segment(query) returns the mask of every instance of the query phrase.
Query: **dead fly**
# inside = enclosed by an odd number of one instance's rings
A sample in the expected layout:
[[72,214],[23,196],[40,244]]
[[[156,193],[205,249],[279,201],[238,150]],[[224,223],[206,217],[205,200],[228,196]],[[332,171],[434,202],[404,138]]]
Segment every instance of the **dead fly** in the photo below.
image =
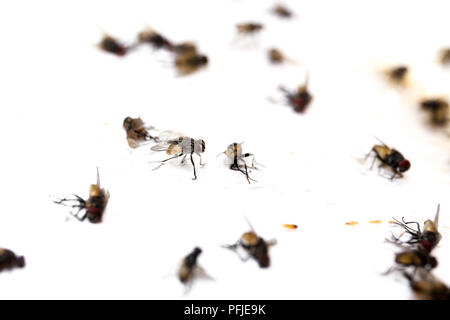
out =
[[144,122],[140,118],[136,118],[126,117],[123,122],[123,126],[126,131],[128,144],[131,148],[135,148],[139,146],[143,142],[147,141],[152,140],[156,142],[159,142],[158,138],[153,136],[149,134],[148,130],[153,127],[146,127]]
[[11,250],[0,248],[0,272],[4,270],[9,270],[15,268],[21,268],[25,266],[25,260],[23,256],[18,256],[13,252]]
[[431,124],[439,127],[446,126],[450,119],[449,112],[449,104],[447,100],[442,98],[431,98],[429,99],[423,99],[420,103],[422,109],[429,112],[430,116],[430,120]]
[[273,240],[266,242],[263,238],[258,236],[250,224],[251,231],[244,233],[241,237],[235,244],[231,245],[225,245],[222,247],[232,250],[236,252],[239,250],[245,250],[246,256],[244,257],[238,254],[242,261],[246,261],[250,257],[256,260],[261,268],[266,268],[270,266],[269,248],[277,243]]
[[99,44],[98,45],[99,48],[104,51],[118,56],[122,56],[126,55],[131,48],[120,42],[112,36],[105,34],[103,38]]
[[385,73],[389,81],[394,84],[403,86],[406,85],[409,69],[407,66],[403,65],[399,65],[391,68],[385,71]]
[[175,59],[175,67],[177,70],[179,75],[188,75],[197,71],[208,64],[208,56],[194,52],[189,52],[182,54],[178,54]]
[[281,18],[291,18],[293,15],[292,11],[280,4],[278,4],[272,9],[272,13],[276,15]]
[[282,64],[286,62],[294,62],[294,61],[286,57],[280,50],[275,48],[272,48],[268,50],[268,55],[269,61],[273,64]]
[[236,25],[237,30],[239,34],[246,35],[255,34],[263,29],[264,26],[262,24],[256,23],[243,23]]
[[386,272],[387,273],[397,270],[403,270],[408,267],[413,267],[415,271],[418,268],[423,268],[429,271],[436,267],[438,263],[437,262],[436,258],[430,255],[430,252],[423,247],[419,245],[414,248],[408,248],[394,241],[393,243],[397,244],[403,250],[395,255],[395,260],[396,266],[393,267]]
[[450,288],[426,270],[421,268],[415,272],[411,274],[406,272],[403,273],[409,282],[411,288],[417,296],[418,298],[426,300],[450,300]]
[[308,90],[308,78],[307,78],[304,85],[299,86],[296,91],[291,91],[287,89],[282,86],[279,87],[279,90],[283,92],[285,96],[286,103],[292,107],[295,112],[300,113],[304,113],[307,107],[312,100],[312,96]]
[[439,60],[441,64],[446,65],[450,65],[450,48],[446,48],[446,49],[441,50],[439,54]]
[[395,149],[390,148],[380,140],[377,138],[382,144],[380,145],[375,145],[371,150],[366,156],[365,159],[367,159],[374,152],[375,156],[371,166],[371,170],[376,159],[378,159],[381,163],[379,166],[379,168],[386,166],[390,167],[393,172],[391,179],[392,181],[397,175],[402,177],[402,173],[408,171],[411,165],[409,160],[405,159],[401,153]]
[[[70,199],[66,198],[55,201],[55,203],[64,205],[72,207],[77,209],[77,213],[69,212],[80,221],[84,221],[87,217],[91,223],[100,223],[109,198],[109,192],[101,188],[100,184],[100,180],[98,168],[97,169],[97,183],[90,186],[89,197],[87,200],[85,200],[74,193],[75,199]],[[84,210],[84,213],[80,218],[79,213]]]
[[[242,143],[233,143],[228,146],[226,150],[218,155],[225,154],[232,163],[230,165],[230,169],[233,170],[238,171],[242,173],[246,176],[248,182],[250,185],[250,181],[257,181],[249,177],[248,172],[248,168],[259,170],[256,166],[256,162],[253,154],[249,153],[243,153],[242,148]],[[248,158],[252,158],[251,166],[248,166],[246,161]]]
[[184,42],[182,43],[173,45],[172,47],[172,51],[177,55],[193,55],[197,54],[197,49],[196,45],[190,42]]
[[163,49],[172,50],[172,45],[170,41],[160,34],[152,29],[148,28],[138,34],[138,39],[139,43],[144,44],[148,44],[152,46],[153,48],[158,49]]
[[163,165],[168,161],[183,156],[181,164],[184,164],[187,156],[189,155],[191,162],[193,166],[194,174],[193,180],[197,180],[196,167],[193,158],[193,153],[197,154],[200,158],[200,164],[203,168],[204,164],[202,162],[201,153],[205,152],[205,141],[200,139],[197,140],[186,136],[176,132],[170,131],[162,132],[158,138],[161,142],[150,149],[156,151],[165,151],[167,154],[173,156],[169,158],[161,161],[155,161],[161,164],[153,170],[155,170],[159,168]]
[[[441,239],[441,235],[438,230],[438,224],[440,208],[439,204],[437,210],[434,221],[428,219],[424,223],[423,231],[421,231],[419,223],[414,221],[406,222],[403,217],[401,222],[394,218],[393,224],[401,227],[409,236],[408,240],[403,241],[399,238],[393,237],[395,242],[402,242],[408,244],[419,244],[429,252],[434,249]],[[415,224],[416,228],[409,227]]]
[[195,249],[182,260],[181,265],[178,271],[178,277],[180,281],[184,284],[186,284],[192,281],[195,275],[196,269],[199,268],[197,264],[197,260],[202,251],[200,248],[196,247]]

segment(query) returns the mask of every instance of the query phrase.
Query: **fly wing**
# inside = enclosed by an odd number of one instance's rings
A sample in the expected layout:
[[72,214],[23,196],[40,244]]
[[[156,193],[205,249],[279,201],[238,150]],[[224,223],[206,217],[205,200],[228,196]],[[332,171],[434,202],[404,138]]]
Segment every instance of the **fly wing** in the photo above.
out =
[[181,137],[185,137],[185,135],[178,132],[168,130],[160,133],[158,137],[161,141],[167,143],[172,141],[176,141]]
[[160,143],[155,145],[150,148],[152,149],[150,150],[159,152],[163,151],[167,151],[170,145],[169,143],[163,142],[164,143]]
[[388,147],[381,139],[376,136],[373,135],[373,137],[379,141],[383,146]]
[[177,142],[180,137],[184,137],[184,135],[178,132],[168,130],[160,133],[158,137],[161,142],[151,147],[152,152],[153,151],[167,151],[172,142]]
[[383,145],[377,145],[373,147],[373,149],[382,159],[386,159],[388,155],[389,155],[393,152],[389,148]]

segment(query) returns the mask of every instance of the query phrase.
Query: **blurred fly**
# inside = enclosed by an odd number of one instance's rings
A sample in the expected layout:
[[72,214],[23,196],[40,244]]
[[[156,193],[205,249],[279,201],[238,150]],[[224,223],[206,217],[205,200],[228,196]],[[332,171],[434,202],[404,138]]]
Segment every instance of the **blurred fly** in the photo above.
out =
[[120,42],[120,41],[113,37],[109,35],[105,34],[104,36],[98,45],[99,49],[103,50],[104,51],[115,55],[120,57],[125,56],[132,47],[130,47]]
[[450,300],[450,288],[440,280],[431,273],[425,269],[419,268],[416,272],[410,273],[404,272],[403,274],[409,282],[411,288],[414,292],[418,298],[426,300]]
[[191,42],[185,42],[177,44],[176,44],[172,46],[172,51],[177,55],[194,55],[198,53],[197,48],[195,44]]
[[450,65],[450,48],[446,48],[446,49],[441,50],[439,54],[439,60],[441,64],[446,65]]
[[286,103],[292,107],[295,112],[300,113],[305,113],[306,109],[312,100],[312,96],[309,92],[308,87],[308,76],[304,84],[299,86],[296,91],[291,91],[287,89],[282,86],[279,86],[279,90],[283,92],[285,96]]
[[292,11],[283,5],[279,4],[272,9],[272,13],[281,18],[291,18],[293,15]]
[[411,165],[409,160],[405,159],[401,153],[395,149],[390,148],[380,140],[377,138],[382,144],[373,146],[370,152],[365,156],[366,160],[372,153],[376,155],[375,156],[371,168],[372,168],[375,161],[377,158],[381,163],[378,168],[386,166],[390,167],[393,172],[393,176],[392,174],[391,179],[392,181],[397,175],[401,177],[403,172],[405,172],[409,169]]
[[154,49],[161,49],[172,50],[173,46],[171,42],[166,38],[159,33],[154,30],[150,28],[146,28],[148,29],[141,31],[138,35],[138,39],[139,43],[143,44],[147,44],[151,45]]
[[208,57],[205,55],[199,53],[195,50],[186,50],[186,53],[177,54],[175,60],[175,67],[177,70],[179,75],[188,75],[193,73],[199,70],[203,67],[207,66],[208,62]]
[[[102,220],[103,214],[109,199],[109,192],[104,189],[100,187],[100,178],[98,168],[97,169],[97,183],[90,186],[89,197],[87,200],[84,199],[79,196],[74,194],[75,198],[74,199],[66,198],[55,201],[55,203],[65,205],[77,209],[77,213],[69,212],[80,221],[84,221],[87,217],[91,223],[100,223]],[[78,216],[81,211],[84,211],[82,215]]]
[[239,34],[243,34],[248,35],[257,33],[261,31],[264,27],[263,24],[250,22],[251,23],[243,23],[236,25],[237,30]]
[[405,270],[405,268],[411,267],[415,270],[418,268],[423,268],[429,271],[435,268],[438,263],[436,258],[430,254],[430,252],[422,246],[420,245],[411,248],[407,247],[396,240],[392,241],[388,240],[403,249],[395,255],[395,260],[396,266],[393,267],[386,272],[387,273],[397,270]]
[[443,98],[428,98],[430,99],[425,99],[420,102],[422,109],[429,112],[430,116],[430,121],[432,125],[439,127],[446,126],[448,123],[450,118],[449,113],[449,104],[447,100]]
[[[407,240],[403,241],[401,239],[393,237],[396,242],[403,242],[407,244],[419,244],[429,252],[437,246],[442,237],[438,230],[438,226],[440,209],[440,205],[438,205],[437,211],[435,216],[434,221],[429,219],[424,222],[423,230],[421,230],[419,223],[415,221],[405,221],[403,217],[401,222],[394,218],[393,224],[400,226],[409,237]],[[415,225],[415,228],[414,228],[409,225]]]
[[184,284],[191,282],[195,275],[196,269],[199,268],[197,262],[199,256],[202,252],[203,251],[199,248],[197,247],[182,260],[181,265],[178,271],[178,277],[180,281]]
[[126,117],[123,122],[123,126],[125,130],[127,135],[127,139],[128,143],[131,148],[135,148],[139,146],[143,142],[147,141],[152,140],[159,143],[159,139],[149,134],[148,130],[153,127],[147,127],[141,118],[136,118]]
[[23,268],[25,265],[25,260],[23,256],[18,256],[13,252],[10,250],[2,248],[0,248],[0,272],[5,270],[9,270],[15,268]]
[[268,57],[269,61],[273,64],[282,64],[286,62],[290,62],[295,63],[294,61],[284,55],[285,54],[278,49],[276,48],[272,48],[268,50]]
[[161,161],[155,161],[161,164],[153,170],[155,170],[159,168],[163,165],[168,161],[183,156],[181,164],[184,164],[187,156],[189,156],[192,164],[194,172],[194,176],[193,180],[197,180],[196,167],[193,159],[193,155],[196,154],[200,157],[200,164],[202,167],[205,165],[202,161],[201,155],[205,150],[205,141],[201,139],[197,140],[176,132],[170,131],[165,131],[160,134],[158,138],[161,142],[150,149],[157,152],[164,151],[172,157]]
[[257,235],[253,228],[248,221],[251,231],[244,233],[241,237],[235,244],[229,245],[225,245],[222,247],[232,250],[236,252],[240,249],[243,249],[248,256],[244,258],[240,256],[241,260],[245,261],[250,257],[256,260],[261,268],[266,268],[270,266],[269,248],[276,244],[276,240],[266,241],[261,237]]
[[407,84],[407,80],[409,72],[409,70],[408,66],[404,65],[399,65],[394,67],[393,67],[385,71],[385,73],[389,81],[393,84],[403,86]]

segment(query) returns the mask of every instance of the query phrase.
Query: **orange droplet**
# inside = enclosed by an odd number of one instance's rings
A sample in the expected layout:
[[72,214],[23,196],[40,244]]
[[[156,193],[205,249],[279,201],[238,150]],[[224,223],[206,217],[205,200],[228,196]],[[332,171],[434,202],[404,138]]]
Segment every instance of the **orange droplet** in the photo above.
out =
[[348,225],[352,225],[350,226],[356,225],[360,224],[359,223],[355,221],[350,221],[352,222],[347,222],[344,224]]
[[288,229],[293,230],[297,229],[298,227],[297,225],[293,224],[283,224],[282,226]]
[[372,220],[368,222],[374,224],[379,224],[383,222],[380,220]]
[[393,220],[388,220],[389,223],[395,223],[397,221]]

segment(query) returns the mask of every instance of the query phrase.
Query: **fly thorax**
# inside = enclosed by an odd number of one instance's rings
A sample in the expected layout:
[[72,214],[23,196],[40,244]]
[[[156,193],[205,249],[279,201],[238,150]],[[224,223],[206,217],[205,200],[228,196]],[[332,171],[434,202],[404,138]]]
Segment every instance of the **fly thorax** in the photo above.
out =
[[259,238],[256,234],[255,232],[251,231],[250,232],[244,233],[241,238],[242,244],[249,247],[257,245]]
[[438,233],[437,228],[435,224],[432,220],[426,220],[424,223],[424,234],[425,232]]
[[100,197],[102,194],[100,187],[97,185],[91,185],[90,188],[89,197]]

